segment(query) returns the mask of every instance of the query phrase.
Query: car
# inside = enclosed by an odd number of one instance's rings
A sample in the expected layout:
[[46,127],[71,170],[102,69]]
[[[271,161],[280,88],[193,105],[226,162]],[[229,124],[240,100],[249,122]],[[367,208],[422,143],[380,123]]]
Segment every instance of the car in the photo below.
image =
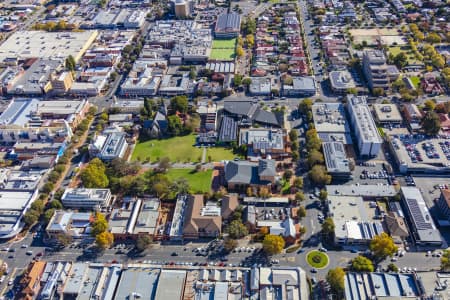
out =
[[430,256],[431,255],[431,251],[427,251],[426,254],[426,256]]
[[7,257],[10,259],[14,259],[15,258],[14,254],[12,254]]
[[28,255],[32,255],[33,253],[34,252],[30,250],[25,253]]
[[20,246],[22,247],[20,248],[27,248],[29,246],[24,244]]
[[396,257],[392,257],[391,261],[394,262],[398,260],[398,258]]
[[318,249],[320,250],[319,251],[323,252],[327,252],[328,250],[326,248],[322,247]]
[[13,280],[9,280],[8,282],[8,286],[11,286],[13,284]]
[[314,268],[313,267],[310,271],[312,272],[310,273],[317,273],[317,270]]
[[351,253],[358,253],[358,250],[356,249],[351,249]]
[[172,251],[171,256],[177,256],[179,255],[175,252],[173,252]]
[[16,252],[16,249],[15,248],[11,248],[7,251],[12,252]]
[[4,275],[3,274],[0,278],[0,283],[4,283],[2,282],[5,280],[6,276]]

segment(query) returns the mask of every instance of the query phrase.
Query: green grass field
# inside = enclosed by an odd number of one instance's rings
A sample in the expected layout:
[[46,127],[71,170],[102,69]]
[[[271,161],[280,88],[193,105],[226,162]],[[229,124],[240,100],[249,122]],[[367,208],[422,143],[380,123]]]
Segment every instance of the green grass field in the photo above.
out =
[[[204,149],[195,147],[195,135],[190,135],[159,140],[155,139],[139,142],[136,145],[132,156],[132,160],[156,162],[163,157],[168,157],[171,162],[190,163],[199,163]],[[205,160],[209,163],[209,157],[211,157],[211,161],[231,160],[236,157],[231,150],[221,147],[212,147],[207,149]]]
[[306,257],[308,264],[315,268],[319,268],[317,269],[323,268],[327,266],[329,262],[329,260],[328,256],[324,253],[320,251],[316,250],[312,250],[314,251],[309,252]]
[[409,46],[394,46],[389,48],[389,52],[395,56],[401,52],[403,52],[407,55],[407,59],[409,64],[414,64],[419,63],[421,62],[417,60],[414,54],[411,50]]
[[167,139],[163,139],[159,140],[155,139],[149,140],[142,142],[138,142],[135,147],[134,151],[132,155],[132,160],[137,160],[144,161],[149,158],[151,162],[156,162],[159,158],[168,157],[173,162],[199,162],[199,158],[201,158],[202,153],[202,149],[195,147],[195,135],[186,135],[188,136],[175,137]]
[[236,44],[236,38],[232,38],[234,39],[214,39],[213,41],[212,48],[215,49],[234,49]]
[[234,39],[213,39],[212,50],[210,55],[210,59],[217,60],[225,60],[225,61],[234,59],[235,55],[236,38],[232,38]]
[[410,79],[412,83],[413,83],[416,88],[418,88],[420,84],[420,78],[417,76],[411,76]]
[[211,187],[212,177],[212,170],[200,171],[197,172],[193,169],[170,169],[166,174],[169,179],[174,180],[180,178],[185,178],[189,183],[192,193],[204,193],[210,191]]

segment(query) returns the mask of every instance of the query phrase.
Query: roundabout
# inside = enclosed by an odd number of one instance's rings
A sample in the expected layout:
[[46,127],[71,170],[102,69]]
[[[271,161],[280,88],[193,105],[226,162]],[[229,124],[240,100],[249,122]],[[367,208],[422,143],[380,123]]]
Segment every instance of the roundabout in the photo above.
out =
[[323,252],[316,250],[314,250],[307,253],[306,258],[307,263],[312,267],[318,269],[322,269],[327,267],[329,263],[329,258],[327,254]]

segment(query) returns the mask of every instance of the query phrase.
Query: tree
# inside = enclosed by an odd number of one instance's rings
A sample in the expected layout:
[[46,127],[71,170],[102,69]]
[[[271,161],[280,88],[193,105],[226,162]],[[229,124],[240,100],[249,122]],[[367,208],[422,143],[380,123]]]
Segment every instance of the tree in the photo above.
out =
[[184,128],[180,118],[178,115],[172,115],[168,117],[168,133],[172,135],[173,136],[178,136],[182,134],[184,130]]
[[293,186],[298,189],[303,189],[303,184],[304,186],[303,179],[302,177],[296,177],[293,182]]
[[44,203],[42,200],[37,200],[33,202],[30,207],[31,210],[34,210],[40,214],[44,211],[45,204]]
[[190,189],[190,187],[189,183],[186,178],[179,178],[175,180],[174,180],[171,187],[172,191],[176,193],[177,194],[188,194]]
[[384,259],[389,256],[391,256],[396,252],[398,251],[398,247],[395,244],[393,239],[388,234],[383,232],[379,235],[377,235],[372,239],[370,243],[369,248],[372,252],[375,258],[380,261]]
[[34,210],[31,209],[27,211],[23,217],[23,220],[26,226],[30,226],[38,221],[39,217],[39,213]]
[[299,192],[296,192],[295,197],[295,201],[296,199],[297,203],[304,201],[305,199],[304,193],[301,191],[297,191]]
[[251,78],[247,77],[242,80],[242,84],[248,87],[252,82]]
[[450,251],[448,250],[444,250],[441,259],[441,269],[442,271],[446,271],[450,270]]
[[95,218],[91,225],[91,234],[94,236],[96,236],[103,232],[107,231],[109,226],[107,221],[105,217],[102,213],[97,212],[95,216]]
[[97,246],[101,249],[105,249],[110,247],[114,242],[114,238],[112,233],[106,231],[96,235],[95,240]]
[[319,198],[321,201],[325,201],[326,200],[328,196],[328,192],[324,189],[322,189],[321,191],[320,189]]
[[135,246],[137,250],[141,252],[149,248],[150,246],[153,242],[153,240],[150,235],[139,235],[137,239],[136,238],[136,242]]
[[81,171],[80,176],[82,182],[85,188],[105,188],[108,186],[109,182],[108,178],[105,173],[106,168],[102,161],[98,158],[94,158],[88,165],[88,166]]
[[425,105],[426,110],[431,111],[435,110],[436,104],[433,100],[429,99],[424,102],[424,107]]
[[229,225],[227,230],[230,237],[234,239],[239,239],[247,235],[248,235],[248,231],[247,227],[243,224],[241,220],[233,220]]
[[290,179],[294,174],[292,170],[287,169],[283,174],[283,178],[286,180],[290,180]]
[[285,242],[282,236],[269,234],[264,237],[263,243],[262,241],[263,249],[268,255],[272,255],[276,254],[281,253],[285,246]]
[[374,270],[374,266],[372,261],[366,257],[361,255],[359,255],[352,260],[351,265],[352,270],[358,272],[373,272]]
[[304,206],[299,206],[298,210],[297,211],[297,216],[300,220],[305,217],[306,217],[306,210]]
[[55,209],[51,208],[51,209],[46,210],[43,216],[43,220],[45,224],[48,224],[53,216],[55,211]]
[[76,63],[74,57],[71,55],[70,55],[66,58],[65,63],[65,67],[70,71],[75,71],[76,65]]
[[246,37],[246,42],[248,46],[249,47],[253,47],[254,45],[254,35],[252,34],[248,34]]
[[186,113],[188,110],[188,98],[185,96],[176,96],[172,98],[171,97],[169,109],[170,108],[172,112],[173,115],[177,111],[181,113]]
[[244,56],[245,52],[243,48],[242,47],[238,45],[236,48],[236,54],[239,58],[240,57]]
[[308,153],[307,160],[308,165],[311,169],[314,165],[323,164],[324,162],[324,158],[323,154],[319,151],[315,149],[313,149]]
[[301,113],[305,114],[310,111],[311,111],[313,103],[314,103],[312,99],[307,98],[305,99],[299,103],[299,105],[298,109]]
[[422,127],[422,129],[426,134],[431,135],[435,135],[439,132],[441,128],[441,124],[439,116],[433,111],[428,111],[423,118],[421,123]]
[[400,52],[394,57],[393,61],[396,66],[401,69],[402,68],[406,66],[408,62],[407,56],[404,52]]
[[334,235],[335,226],[334,222],[332,218],[329,217],[325,219],[322,225],[322,233],[330,237]]
[[162,171],[162,172],[166,172],[167,170],[171,168],[171,166],[170,159],[167,157],[163,157],[159,159],[158,169]]
[[298,139],[298,134],[297,130],[293,129],[289,132],[289,138],[291,142],[293,141],[297,141]]
[[372,91],[373,96],[378,97],[383,96],[384,94],[384,90],[385,89],[381,88],[375,87],[377,88],[373,88]]
[[[50,202],[49,203],[48,207],[52,209],[61,209],[63,208],[62,204],[59,200],[55,199]],[[56,194],[55,192],[54,198],[56,198]]]
[[398,272],[399,270],[397,266],[393,263],[390,263],[387,267],[387,271],[392,272]]
[[356,88],[348,88],[347,90],[347,94],[350,94],[357,95],[358,92]]
[[239,86],[242,84],[243,76],[239,74],[235,74],[233,80],[234,86],[238,87]]
[[73,239],[71,235],[60,233],[55,236],[55,240],[61,245],[64,247],[65,247],[72,243]]
[[328,283],[329,283],[332,290],[332,291],[338,295],[338,299],[341,299],[345,288],[344,277],[345,279],[345,272],[341,267],[337,267],[334,269],[330,269],[327,274],[326,279]]
[[271,195],[271,193],[267,187],[261,187],[259,190],[259,197],[264,198],[262,199],[269,198]]
[[231,252],[232,251],[237,247],[238,243],[236,240],[232,239],[226,239],[224,243],[224,248],[227,252]]
[[327,172],[326,168],[322,165],[315,165],[308,173],[311,180],[316,184],[321,185],[325,185],[330,183],[331,181],[331,177]]
[[441,42],[441,40],[440,36],[436,33],[432,32],[433,33],[429,33],[426,38],[426,41],[432,44],[439,43]]

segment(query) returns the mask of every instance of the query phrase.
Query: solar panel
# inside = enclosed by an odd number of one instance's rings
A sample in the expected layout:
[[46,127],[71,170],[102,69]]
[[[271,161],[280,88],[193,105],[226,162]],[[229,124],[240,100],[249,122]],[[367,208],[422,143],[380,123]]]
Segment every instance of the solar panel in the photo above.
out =
[[413,219],[416,229],[419,230],[433,229],[432,225],[424,219],[422,212],[416,200],[417,199],[408,199],[407,197],[406,201]]

